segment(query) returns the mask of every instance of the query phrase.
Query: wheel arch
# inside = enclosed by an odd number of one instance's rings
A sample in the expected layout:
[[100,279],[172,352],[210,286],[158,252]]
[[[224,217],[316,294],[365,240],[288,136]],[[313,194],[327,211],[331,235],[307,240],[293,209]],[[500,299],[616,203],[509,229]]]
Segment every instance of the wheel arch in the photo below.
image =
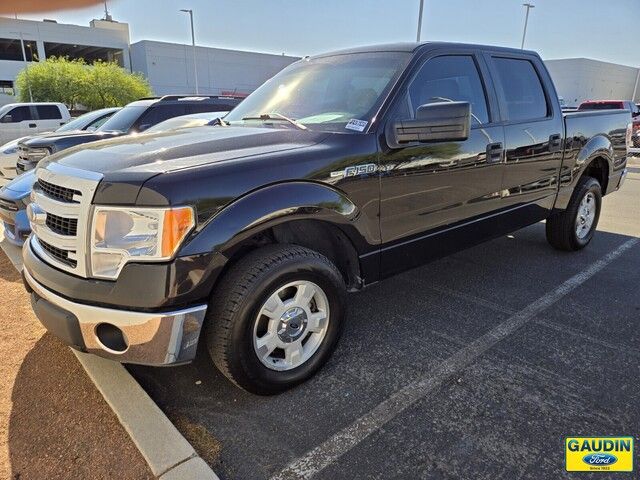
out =
[[564,172],[561,176],[559,191],[555,206],[555,210],[562,210],[566,209],[580,178],[586,175],[596,178],[600,183],[603,196],[607,191],[610,173],[613,169],[614,161],[614,148],[610,139],[604,135],[596,135],[587,142],[580,150],[575,157],[572,166],[563,167]]
[[287,182],[262,188],[244,196],[225,207],[203,226],[183,250],[184,255],[211,252],[218,252],[227,260],[220,275],[248,253],[262,246],[275,243],[293,244],[309,248],[323,254],[333,262],[343,275],[345,282],[350,289],[359,289],[364,282],[359,256],[373,248],[375,235],[368,231],[360,209],[341,191],[321,184],[310,182]]

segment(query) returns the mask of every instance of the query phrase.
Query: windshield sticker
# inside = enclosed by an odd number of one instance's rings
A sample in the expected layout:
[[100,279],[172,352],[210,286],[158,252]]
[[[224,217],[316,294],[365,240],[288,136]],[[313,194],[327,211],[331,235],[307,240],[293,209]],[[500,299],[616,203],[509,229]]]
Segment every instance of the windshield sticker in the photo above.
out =
[[360,132],[364,131],[368,123],[367,121],[355,119],[351,119],[346,125],[345,128],[348,129]]

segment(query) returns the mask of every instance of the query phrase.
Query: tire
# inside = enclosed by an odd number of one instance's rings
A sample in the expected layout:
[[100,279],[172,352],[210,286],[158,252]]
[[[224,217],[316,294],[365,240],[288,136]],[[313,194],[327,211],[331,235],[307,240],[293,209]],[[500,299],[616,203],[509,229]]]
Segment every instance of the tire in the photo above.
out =
[[[250,253],[231,268],[213,293],[207,318],[206,342],[209,353],[216,367],[236,385],[254,394],[269,395],[280,393],[301,383],[315,374],[329,358],[336,346],[341,333],[345,311],[346,286],[340,272],[325,256],[306,248],[292,245],[269,245]],[[309,301],[305,296],[313,293]],[[326,321],[320,320],[324,314]],[[274,345],[278,346],[270,352]],[[281,303],[275,297],[276,293]]]
[[[593,237],[598,223],[601,209],[602,197],[601,187],[597,179],[587,176],[582,176],[578,182],[566,209],[549,217],[546,222],[546,233],[547,241],[556,249],[567,251],[576,251],[586,247]],[[583,200],[590,206],[587,211],[595,216],[591,219],[591,215],[585,215],[581,208]],[[582,222],[582,231],[578,233],[578,221]]]

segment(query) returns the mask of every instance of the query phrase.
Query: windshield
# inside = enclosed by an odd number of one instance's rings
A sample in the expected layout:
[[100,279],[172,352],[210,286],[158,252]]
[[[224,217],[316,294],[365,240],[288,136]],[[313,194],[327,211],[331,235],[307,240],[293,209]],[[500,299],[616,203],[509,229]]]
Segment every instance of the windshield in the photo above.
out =
[[86,113],[75,119],[74,119],[57,129],[56,132],[67,132],[75,130],[84,130],[88,125],[92,125],[95,120],[103,116],[106,116],[105,112],[101,110],[97,111],[91,112]]
[[147,108],[144,106],[126,106],[116,113],[99,128],[98,131],[117,131],[126,133],[138,119]]
[[322,130],[338,132],[364,131],[372,119],[388,92],[410,58],[410,54],[395,52],[376,52],[338,55],[313,59],[304,59],[291,65],[269,80],[248,97],[224,118],[231,124],[252,125],[268,124],[291,125],[283,116],[313,130]]

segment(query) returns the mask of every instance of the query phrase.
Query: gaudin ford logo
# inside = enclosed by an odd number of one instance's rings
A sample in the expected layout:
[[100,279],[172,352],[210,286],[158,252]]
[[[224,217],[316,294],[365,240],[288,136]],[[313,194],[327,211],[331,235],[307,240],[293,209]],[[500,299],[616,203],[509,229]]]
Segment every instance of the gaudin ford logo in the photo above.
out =
[[634,441],[633,437],[566,437],[565,442],[566,471],[616,471],[623,472],[633,471],[633,447]]
[[617,457],[614,455],[606,453],[601,454],[597,453],[591,453],[583,457],[583,462],[589,465],[612,465],[617,462]]

